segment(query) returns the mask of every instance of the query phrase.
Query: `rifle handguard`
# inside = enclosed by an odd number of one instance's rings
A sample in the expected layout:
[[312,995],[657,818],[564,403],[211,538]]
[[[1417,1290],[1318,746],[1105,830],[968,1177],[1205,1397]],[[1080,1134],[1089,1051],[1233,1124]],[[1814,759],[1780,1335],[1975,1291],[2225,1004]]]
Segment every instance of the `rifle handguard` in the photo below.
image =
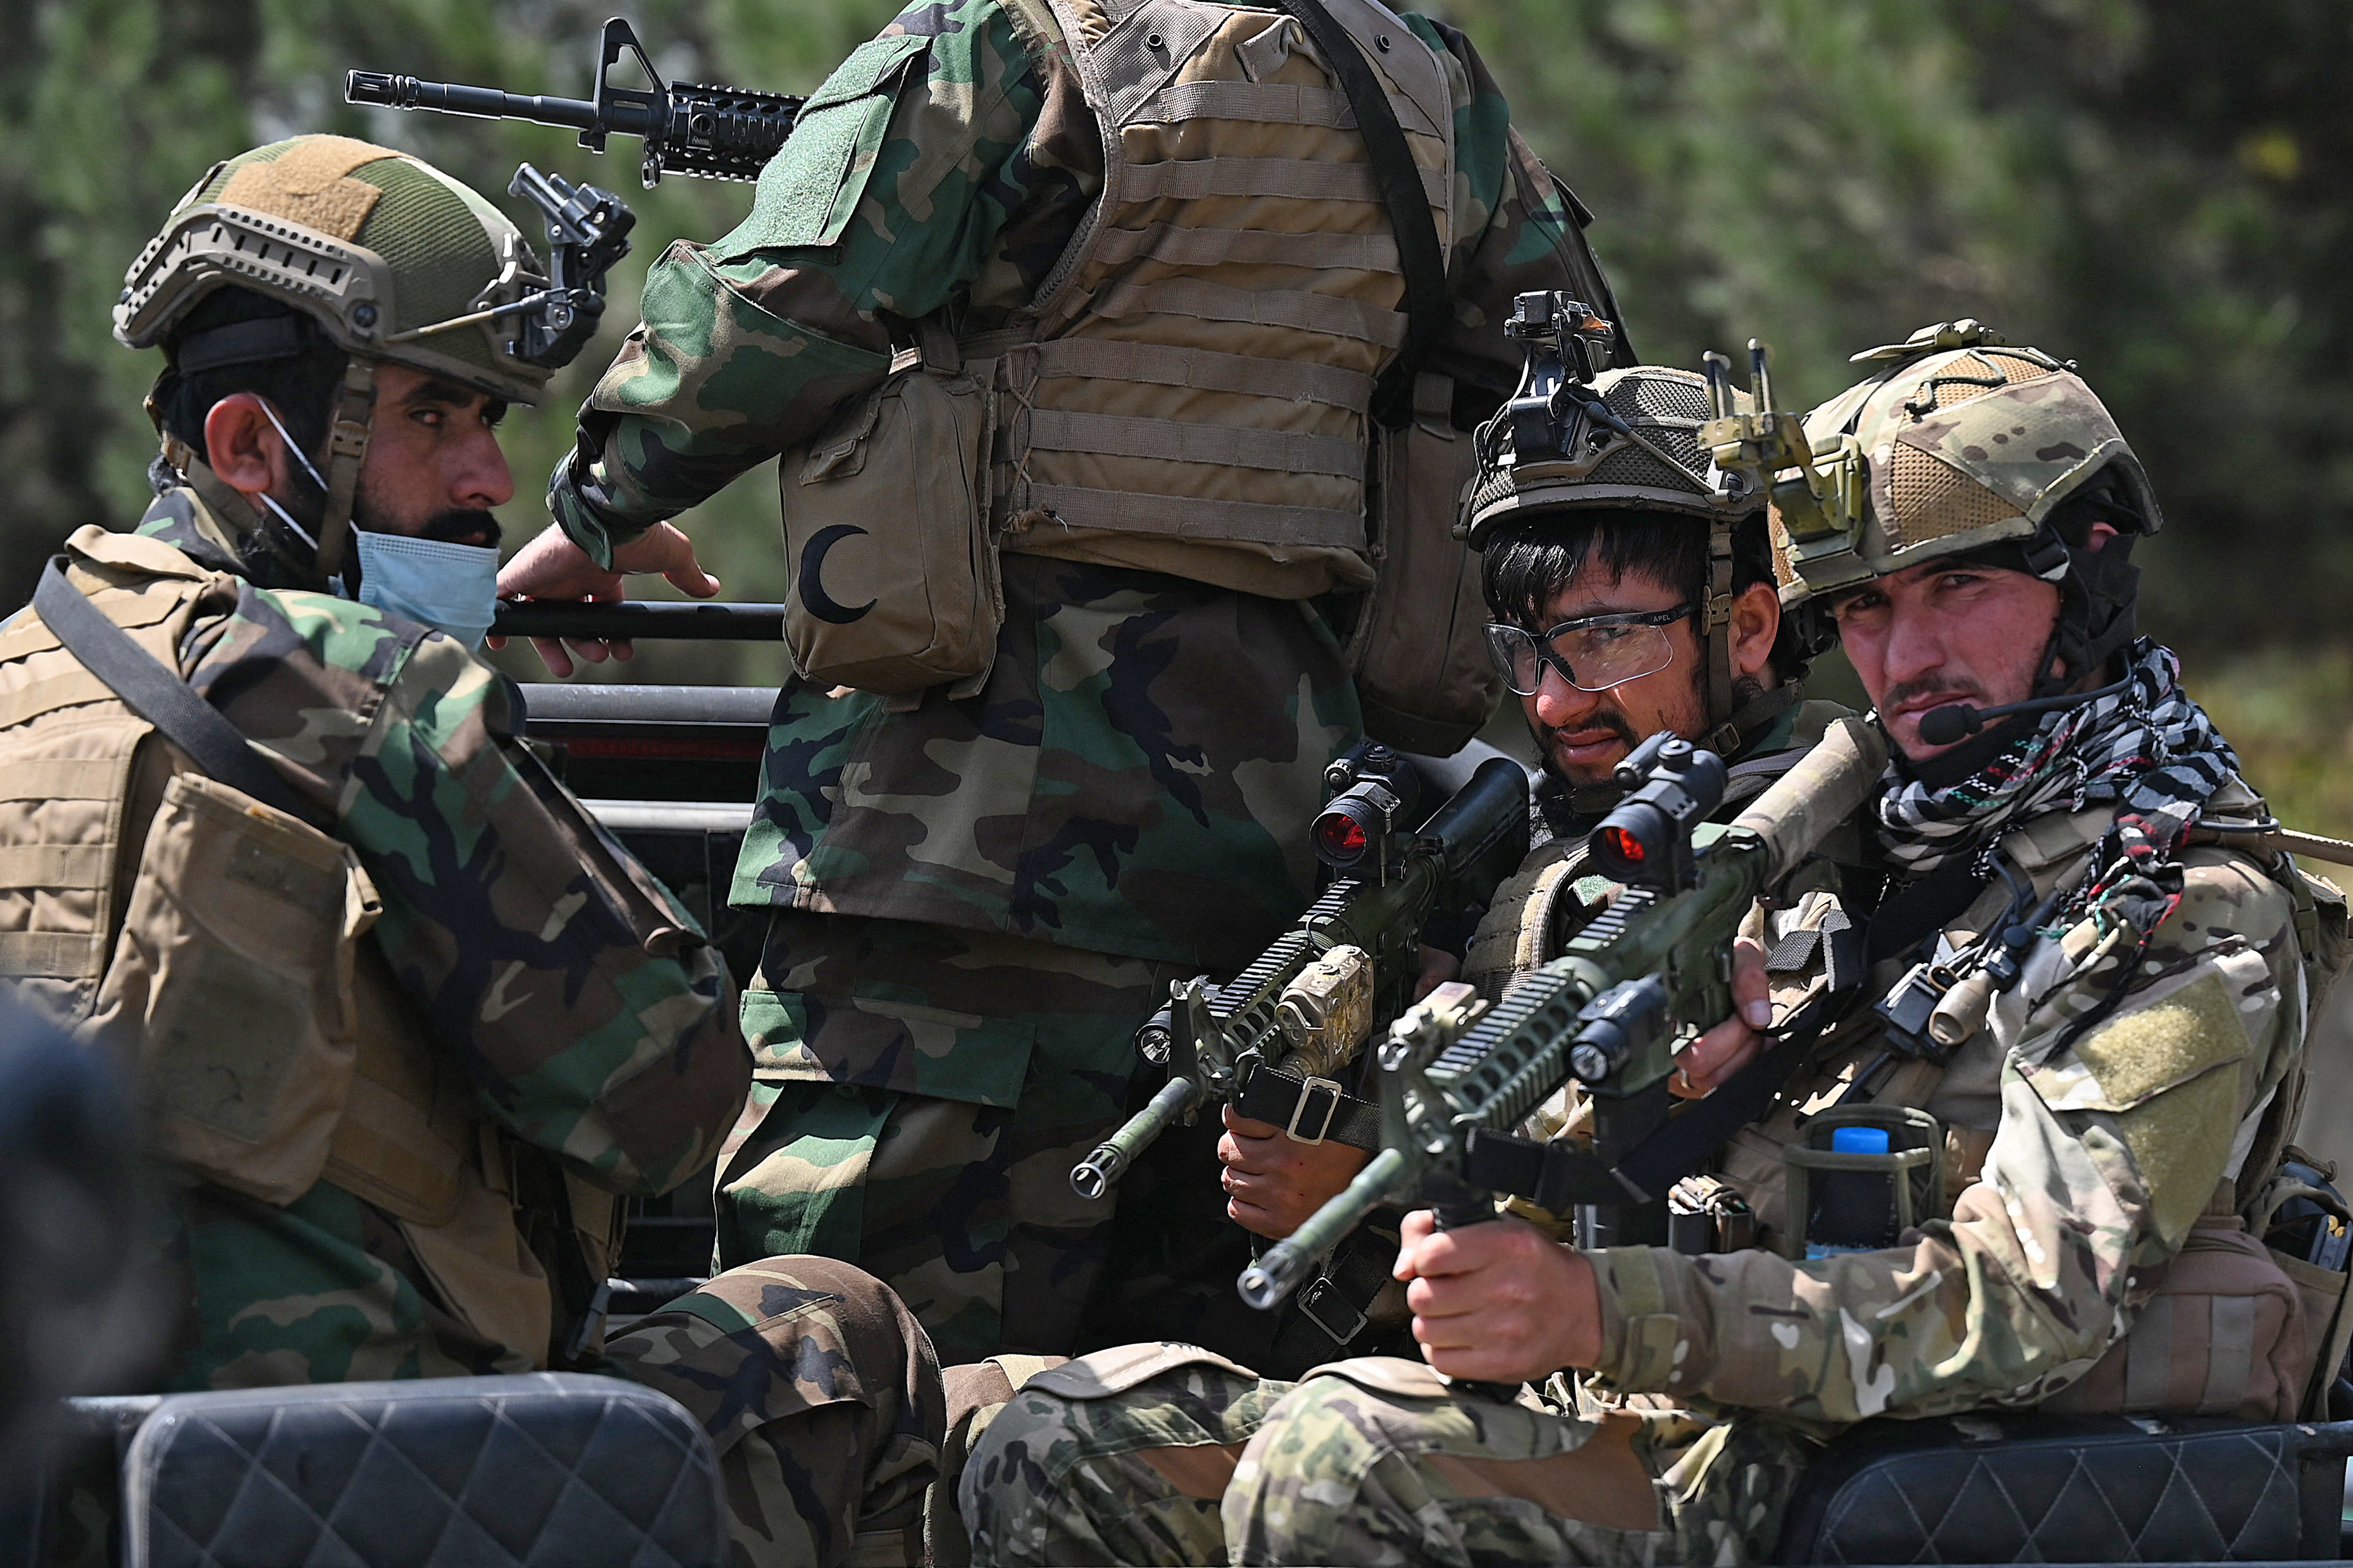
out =
[[1764,882],[1767,888],[1783,878],[1838,825],[1857,813],[1876,795],[1888,762],[1887,741],[1878,727],[1862,719],[1847,718],[1831,723],[1821,741],[1733,821],[1732,828],[1754,834],[1765,845],[1767,868]]

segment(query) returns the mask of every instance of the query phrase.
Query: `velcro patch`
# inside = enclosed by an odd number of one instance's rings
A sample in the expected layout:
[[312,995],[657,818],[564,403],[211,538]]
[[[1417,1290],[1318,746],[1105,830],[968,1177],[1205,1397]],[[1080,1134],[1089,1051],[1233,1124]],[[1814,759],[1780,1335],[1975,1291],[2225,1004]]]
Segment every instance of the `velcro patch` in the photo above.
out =
[[245,208],[280,217],[347,242],[356,236],[384,193],[373,184],[348,177],[352,169],[397,154],[391,150],[349,138],[322,135],[307,139],[274,161],[241,165],[216,199],[220,205]]

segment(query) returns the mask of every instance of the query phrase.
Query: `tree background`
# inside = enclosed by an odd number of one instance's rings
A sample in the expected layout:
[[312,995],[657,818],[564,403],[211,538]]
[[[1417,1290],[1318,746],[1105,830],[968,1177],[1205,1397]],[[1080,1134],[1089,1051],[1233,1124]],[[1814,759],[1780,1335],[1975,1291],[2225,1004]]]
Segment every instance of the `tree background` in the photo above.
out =
[[[1846,354],[1937,320],[1971,314],[2083,365],[2154,474],[2169,527],[2144,550],[2144,626],[2184,652],[2192,681],[2286,816],[2336,832],[2353,830],[2353,646],[2338,612],[2353,584],[2353,248],[2348,248],[2353,9],[2335,0],[1443,0],[1426,7],[1469,31],[1504,79],[1524,133],[1599,216],[1593,233],[1642,355],[1675,364],[1758,334],[1775,344],[1779,383],[1800,406],[1847,384]],[[123,526],[143,505],[151,433],[139,404],[160,357],[117,348],[107,315],[128,261],[212,161],[282,134],[328,129],[412,149],[493,195],[522,159],[620,191],[639,211],[637,254],[619,269],[605,331],[536,410],[515,410],[508,428],[520,495],[505,511],[511,542],[536,531],[540,481],[568,442],[571,412],[630,321],[642,266],[675,237],[714,237],[749,206],[749,185],[674,179],[638,190],[633,141],[595,159],[558,130],[344,106],[341,73],[353,67],[585,96],[604,7],[564,0],[0,0],[11,48],[0,70],[0,601],[21,603],[41,558],[82,522]],[[666,76],[804,92],[892,14],[895,0],[638,0],[628,11]],[[733,597],[775,598],[784,588],[769,479],[753,475],[685,521]],[[599,677],[777,679],[782,650],[671,647]]]

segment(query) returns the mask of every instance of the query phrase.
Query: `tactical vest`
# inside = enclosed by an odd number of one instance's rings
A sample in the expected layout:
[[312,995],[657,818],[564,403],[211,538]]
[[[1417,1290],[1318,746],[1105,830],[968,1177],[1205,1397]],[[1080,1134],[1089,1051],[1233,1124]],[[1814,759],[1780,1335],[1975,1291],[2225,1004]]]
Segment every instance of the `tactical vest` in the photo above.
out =
[[[1375,377],[1406,337],[1397,242],[1348,100],[1296,21],[1281,14],[1199,0],[1050,0],[1103,137],[1103,191],[1032,303],[1027,328],[965,351],[998,350],[996,516],[1012,549],[1087,542],[1119,552],[1124,541],[1168,538],[1278,563],[1366,549],[1366,414]],[[1419,169],[1442,251],[1455,230],[1453,113],[1443,65],[1392,13],[1366,0],[1335,0],[1328,7],[1372,65]]]
[[[472,1090],[368,935],[381,904],[351,847],[195,771],[192,762],[78,662],[29,607],[0,632],[0,972],[27,1002],[131,1067],[142,1085],[154,1145],[188,1176],[282,1206],[325,1179],[394,1215],[433,1293],[513,1372],[548,1364],[554,1313],[547,1274],[517,1226],[518,1149],[479,1111]],[[228,608],[237,586],[160,541],[84,527],[69,542],[70,582],[169,670],[193,622]],[[617,1206],[610,1195],[568,1181],[575,1222],[595,1266],[608,1257]]]
[[[2128,1331],[2087,1375],[2041,1407],[2058,1415],[2123,1411],[2284,1420],[2313,1413],[2353,1335],[2347,1277],[2268,1250],[2258,1238],[2281,1194],[2275,1173],[2301,1110],[2306,1067],[2300,1058],[2273,1092],[2234,1179],[2224,1180]],[[1999,1063],[1969,1048],[1990,1042],[1979,1026],[1946,1064],[1905,1058],[1859,1100],[1847,1099],[1851,1085],[1881,1058],[1881,1030],[1868,1010],[1836,1030],[1762,1119],[1736,1133],[1713,1163],[1716,1174],[1690,1179],[1694,1192],[1728,1184],[1756,1216],[1756,1245],[1779,1251],[1792,1224],[1785,1151],[1801,1141],[1802,1130],[1835,1104],[1934,1112],[1941,1132],[1928,1216],[1950,1220],[1961,1192],[1979,1179],[2000,1110],[1990,1100]],[[1582,883],[1583,845],[1554,845],[1482,930],[1490,969],[1504,957],[1548,960],[1601,892]],[[2042,816],[2004,836],[2002,852],[2042,893],[2080,879],[2114,813],[2100,808]],[[2306,1018],[2314,1017],[2345,961],[2345,901],[2335,889],[2292,868],[2263,868],[2293,900],[2304,962]],[[2007,889],[1998,882],[1945,928],[1963,946],[2007,908]],[[1577,1135],[1583,1107],[1556,1102],[1537,1117],[1531,1134]],[[1801,894],[1792,917],[1801,931],[1839,907],[1825,890]],[[1885,994],[1905,966],[1893,960],[1865,981],[1867,994]],[[1514,1206],[1538,1223],[1559,1222],[1524,1204]],[[1493,994],[1508,988],[1508,973],[1487,978]],[[1778,945],[1767,969],[1788,962]]]

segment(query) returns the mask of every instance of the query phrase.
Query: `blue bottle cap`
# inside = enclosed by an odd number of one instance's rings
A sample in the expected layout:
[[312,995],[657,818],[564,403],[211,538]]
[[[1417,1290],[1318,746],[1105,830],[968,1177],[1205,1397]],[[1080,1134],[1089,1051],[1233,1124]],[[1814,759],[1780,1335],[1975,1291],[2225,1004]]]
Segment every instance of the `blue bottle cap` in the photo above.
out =
[[1890,1152],[1890,1136],[1885,1129],[1862,1126],[1842,1126],[1831,1130],[1831,1151],[1839,1152],[1885,1154]]

